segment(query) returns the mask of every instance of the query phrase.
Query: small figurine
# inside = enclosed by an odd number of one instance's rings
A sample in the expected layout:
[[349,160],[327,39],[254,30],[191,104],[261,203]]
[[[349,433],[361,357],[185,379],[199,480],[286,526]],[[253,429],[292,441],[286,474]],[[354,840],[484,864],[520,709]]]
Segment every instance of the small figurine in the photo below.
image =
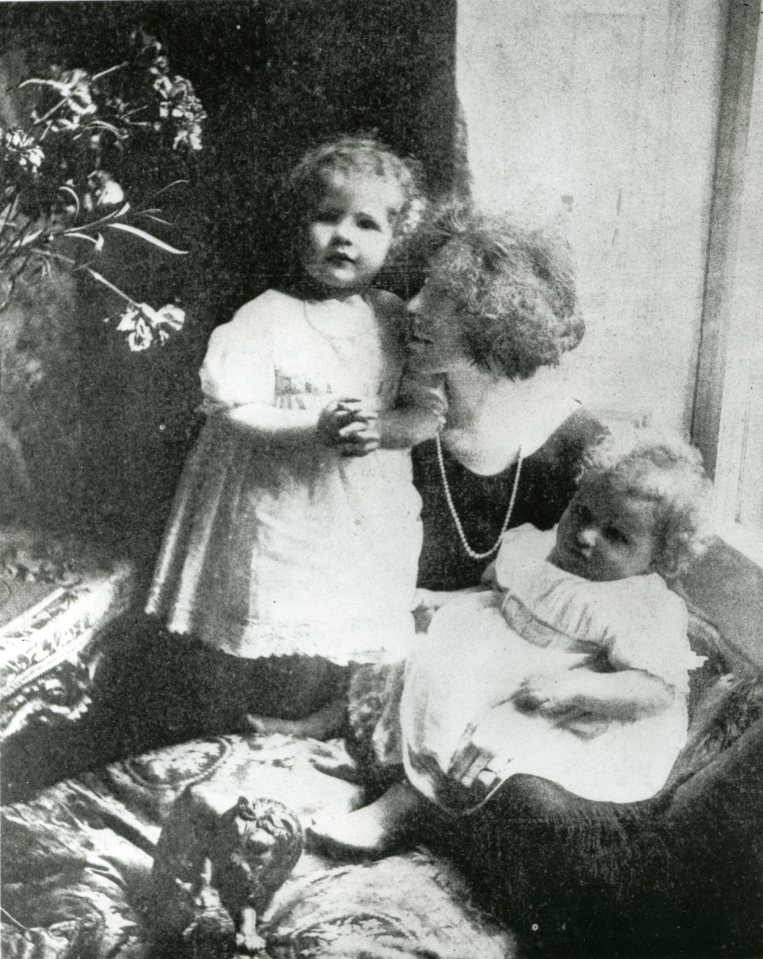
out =
[[256,930],[257,918],[298,861],[303,847],[303,833],[297,817],[284,805],[276,801],[262,798],[250,800],[242,795],[233,807],[221,812],[217,797],[202,785],[188,787],[175,802],[158,840],[152,874],[154,898],[150,919],[158,945],[166,948],[168,955],[204,959],[247,956],[265,956],[265,942]]

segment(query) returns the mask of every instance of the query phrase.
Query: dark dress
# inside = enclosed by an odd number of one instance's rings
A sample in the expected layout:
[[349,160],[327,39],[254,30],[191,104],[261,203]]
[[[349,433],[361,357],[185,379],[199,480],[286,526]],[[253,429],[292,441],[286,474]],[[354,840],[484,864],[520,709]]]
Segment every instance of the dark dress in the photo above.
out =
[[[584,450],[589,444],[603,433],[604,428],[594,416],[582,408],[569,416],[540,448],[522,462],[517,496],[509,527],[530,523],[540,529],[549,529],[557,523],[574,493]],[[434,441],[428,441],[415,448],[413,453],[414,482],[422,497],[423,543],[419,566],[419,587],[435,590],[454,590],[479,584],[481,575],[492,557],[479,561],[470,558],[461,544],[446,500]],[[494,476],[483,476],[472,473],[443,448],[446,473],[454,504],[470,546],[477,552],[484,552],[494,544],[502,527],[515,479],[515,465]]]

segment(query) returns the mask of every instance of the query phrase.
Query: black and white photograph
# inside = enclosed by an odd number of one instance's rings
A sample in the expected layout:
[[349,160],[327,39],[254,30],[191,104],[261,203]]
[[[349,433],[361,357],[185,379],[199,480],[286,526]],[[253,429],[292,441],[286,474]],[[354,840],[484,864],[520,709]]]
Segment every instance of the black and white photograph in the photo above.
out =
[[759,959],[763,954],[763,7],[755,0],[0,0],[0,921],[5,959]]

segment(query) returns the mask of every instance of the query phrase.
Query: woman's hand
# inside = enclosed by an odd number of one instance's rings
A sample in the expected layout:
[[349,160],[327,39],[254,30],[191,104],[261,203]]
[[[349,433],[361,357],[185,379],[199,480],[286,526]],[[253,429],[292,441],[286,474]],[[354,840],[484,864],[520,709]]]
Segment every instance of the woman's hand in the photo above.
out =
[[456,749],[447,773],[448,777],[453,779],[466,788],[484,792],[501,779],[508,765],[508,757],[499,757],[499,744],[504,740],[502,734],[505,723],[505,718],[499,709],[490,711],[479,723],[467,727]]
[[434,614],[443,606],[451,600],[463,595],[484,591],[485,587],[479,586],[475,587],[469,587],[459,590],[432,590],[420,588],[415,591],[413,614],[417,633],[425,633],[428,629]]
[[426,633],[433,617],[436,611],[443,605],[450,593],[445,593],[441,594],[436,591],[425,589],[417,589],[415,593],[415,605],[412,611],[415,623],[415,628],[417,633]]

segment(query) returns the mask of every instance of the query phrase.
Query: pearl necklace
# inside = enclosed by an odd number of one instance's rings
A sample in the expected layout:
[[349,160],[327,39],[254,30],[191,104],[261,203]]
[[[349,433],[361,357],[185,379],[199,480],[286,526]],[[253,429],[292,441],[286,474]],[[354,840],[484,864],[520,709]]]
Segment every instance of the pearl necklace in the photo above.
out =
[[455,508],[447,478],[440,435],[438,433],[435,438],[438,461],[444,493],[449,509],[461,543],[468,556],[475,560],[482,560],[488,558],[498,551],[503,536],[507,531],[513,511],[518,490],[520,474],[523,460],[521,445],[518,452],[514,482],[506,514],[498,538],[490,549],[481,553],[474,550],[468,542],[460,519]]

